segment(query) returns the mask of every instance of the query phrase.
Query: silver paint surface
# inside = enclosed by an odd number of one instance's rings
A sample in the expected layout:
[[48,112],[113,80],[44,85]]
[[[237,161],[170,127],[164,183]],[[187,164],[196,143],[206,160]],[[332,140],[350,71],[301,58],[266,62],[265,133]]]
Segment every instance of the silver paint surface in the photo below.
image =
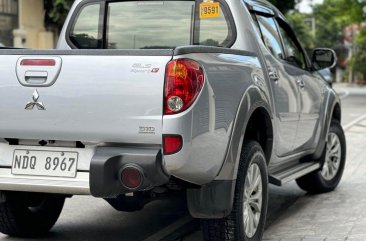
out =
[[[319,142],[326,139],[332,111],[339,99],[331,88],[315,73],[294,71],[295,67],[287,66],[273,57],[263,44],[255,29],[254,23],[243,1],[226,0],[235,21],[237,37],[231,49],[244,50],[256,53],[257,57],[234,54],[212,53],[200,53],[180,55],[172,58],[188,58],[198,61],[204,69],[206,78],[203,88],[195,103],[187,110],[181,114],[162,116],[165,66],[173,56],[142,56],[74,55],[51,56],[61,60],[60,71],[56,80],[51,86],[36,87],[43,104],[47,107],[45,111],[28,111],[23,108],[29,102],[35,88],[19,84],[25,70],[15,69],[20,58],[38,56],[10,55],[0,55],[0,97],[0,138],[13,138],[39,140],[81,141],[95,143],[82,150],[77,150],[81,155],[77,168],[81,170],[88,170],[96,146],[117,143],[121,145],[142,144],[162,145],[162,134],[180,134],[183,138],[183,149],[175,155],[163,156],[164,167],[167,173],[192,183],[203,184],[216,180],[231,180],[236,179],[239,156],[246,126],[251,114],[258,108],[264,108],[271,118],[274,133],[273,150],[270,160],[270,171],[314,152]],[[12,154],[15,147],[1,141],[0,146],[0,166],[11,166]],[[62,31],[57,48],[62,50],[71,51],[66,41],[66,26],[70,23],[71,13]],[[144,70],[146,66],[159,69],[158,74]],[[0,183],[9,175],[0,171]],[[71,147],[49,147],[55,149],[71,150]],[[306,85],[300,89],[297,83],[300,79]],[[71,9],[72,13],[81,0],[77,0]],[[26,148],[47,149],[46,147],[28,146]],[[45,69],[33,69],[32,71],[41,71]],[[35,191],[27,185],[29,191]],[[13,188],[18,191],[19,185]]]
[[[8,56],[0,55],[0,65],[1,76],[0,95],[2,99],[0,103],[0,137],[25,139],[104,142],[155,144],[161,144],[162,124],[162,107],[165,67],[171,56],[89,56],[65,55],[61,56],[63,62],[61,70],[56,82],[52,86],[44,87],[36,87],[46,111],[30,111],[23,109],[29,101],[35,88],[21,85],[18,81],[14,70],[19,56]],[[150,127],[154,129],[153,133],[139,133],[140,127]],[[139,68],[133,67],[136,63],[152,65],[148,68]],[[152,73],[151,68],[159,68],[160,72]]]

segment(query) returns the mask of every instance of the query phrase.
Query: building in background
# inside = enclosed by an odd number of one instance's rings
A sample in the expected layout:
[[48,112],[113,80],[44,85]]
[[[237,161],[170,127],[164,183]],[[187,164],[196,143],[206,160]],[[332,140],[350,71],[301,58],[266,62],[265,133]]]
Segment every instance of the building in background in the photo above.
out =
[[13,46],[14,43],[13,32],[14,29],[18,28],[19,13],[18,8],[18,1],[16,0],[0,0],[0,44],[7,46]]
[[0,43],[6,46],[24,48],[47,49],[54,48],[54,36],[53,32],[47,31],[44,25],[44,18],[45,12],[43,2],[43,0],[0,0]]

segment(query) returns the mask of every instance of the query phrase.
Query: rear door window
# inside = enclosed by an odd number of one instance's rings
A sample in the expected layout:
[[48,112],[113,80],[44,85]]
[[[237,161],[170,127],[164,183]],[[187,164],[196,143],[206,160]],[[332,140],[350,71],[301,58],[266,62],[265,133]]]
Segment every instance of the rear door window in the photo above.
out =
[[276,58],[280,59],[284,59],[284,51],[281,42],[280,36],[279,36],[276,24],[273,18],[271,17],[267,17],[259,15],[256,15],[257,19],[259,28],[262,34],[262,38],[265,45],[268,49]]
[[77,17],[78,21],[75,22],[70,33],[70,39],[74,46],[81,49],[93,49],[101,47],[102,39],[102,34],[99,27],[100,23],[100,16],[101,4],[89,4],[81,8]]
[[[103,8],[99,13],[95,5],[87,5],[79,10],[77,15],[74,19],[69,37],[71,43],[71,47],[78,48],[134,49],[170,49],[179,46],[194,45],[198,45],[230,47],[233,43],[236,37],[232,17],[225,3],[217,1],[211,2],[205,4],[200,1],[115,1],[104,3]],[[99,17],[101,13],[104,17]]]
[[233,27],[234,29],[233,22],[230,18],[229,14],[220,2],[216,2],[220,7],[217,9],[218,13],[216,17],[208,17],[209,15],[202,16],[203,13],[210,10],[205,8],[206,4],[199,2],[196,10],[198,17],[196,15],[195,26],[195,37],[194,44],[201,45],[211,46],[228,47],[233,41],[235,37]]
[[296,40],[295,36],[288,25],[283,22],[278,22],[280,31],[283,41],[284,46],[286,51],[286,56],[285,60],[290,64],[300,68],[302,69],[306,69],[307,67],[305,59],[305,55],[301,47],[299,42]]

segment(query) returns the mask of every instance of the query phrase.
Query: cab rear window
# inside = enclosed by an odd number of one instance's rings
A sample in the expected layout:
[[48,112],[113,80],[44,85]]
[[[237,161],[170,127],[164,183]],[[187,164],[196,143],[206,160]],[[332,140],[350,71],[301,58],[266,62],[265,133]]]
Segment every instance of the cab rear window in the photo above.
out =
[[89,4],[79,7],[74,16],[68,32],[69,43],[72,47],[82,49],[161,49],[174,48],[178,46],[193,45],[199,45],[223,47],[229,47],[235,41],[235,33],[232,18],[225,4],[218,1],[206,2],[194,1],[114,1],[107,3],[95,3]]

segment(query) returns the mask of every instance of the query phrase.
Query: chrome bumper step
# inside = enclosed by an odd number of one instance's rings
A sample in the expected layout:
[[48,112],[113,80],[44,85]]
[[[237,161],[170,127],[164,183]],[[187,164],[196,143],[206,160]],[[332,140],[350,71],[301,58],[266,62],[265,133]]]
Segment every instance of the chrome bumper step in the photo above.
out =
[[17,191],[30,192],[53,193],[61,194],[78,195],[90,195],[89,178],[89,172],[78,172],[76,178],[62,178],[54,177],[32,176],[23,176],[11,175],[11,168],[0,168],[0,191]]

